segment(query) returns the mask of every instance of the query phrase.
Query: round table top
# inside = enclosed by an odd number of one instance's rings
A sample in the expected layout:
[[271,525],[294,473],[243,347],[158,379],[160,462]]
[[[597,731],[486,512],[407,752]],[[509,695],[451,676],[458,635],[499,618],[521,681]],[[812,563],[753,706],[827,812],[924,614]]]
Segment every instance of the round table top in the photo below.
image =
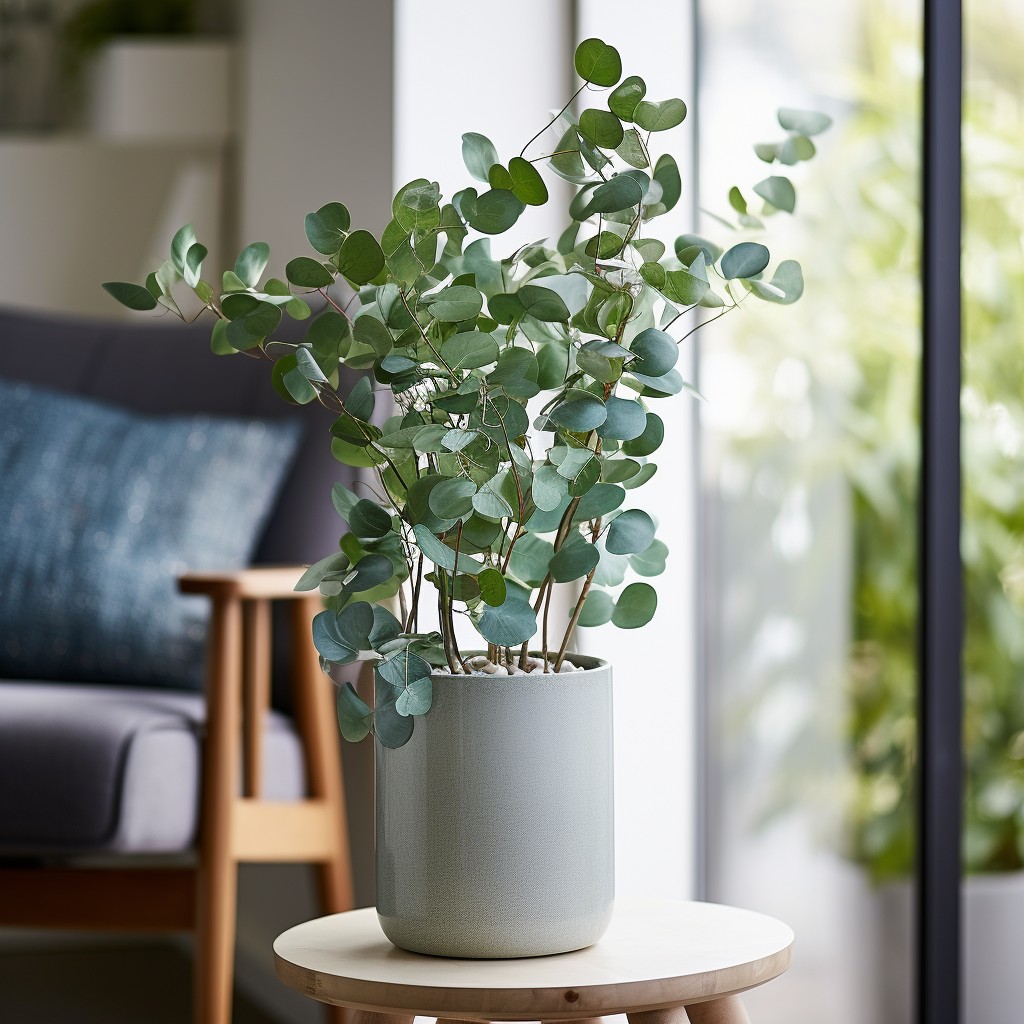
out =
[[635,1012],[709,1000],[744,991],[777,977],[788,968],[793,934],[788,926],[765,915],[724,905],[699,902],[622,903],[617,903],[611,927],[597,944],[585,949],[553,956],[502,960],[449,959],[408,952],[393,946],[380,931],[374,908],[346,912],[300,924],[281,934],[274,943],[277,974],[284,984],[321,1001],[386,1013],[491,1020],[556,1020]]

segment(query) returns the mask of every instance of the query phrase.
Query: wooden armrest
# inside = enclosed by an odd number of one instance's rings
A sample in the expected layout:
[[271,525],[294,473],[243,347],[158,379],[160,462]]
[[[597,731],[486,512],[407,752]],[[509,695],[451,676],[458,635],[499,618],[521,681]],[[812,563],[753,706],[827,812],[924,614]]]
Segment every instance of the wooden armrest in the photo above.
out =
[[189,573],[178,578],[179,591],[188,594],[203,594],[216,598],[300,599],[316,596],[316,592],[296,592],[294,587],[305,570],[306,566],[273,566],[249,568],[232,572],[212,573]]

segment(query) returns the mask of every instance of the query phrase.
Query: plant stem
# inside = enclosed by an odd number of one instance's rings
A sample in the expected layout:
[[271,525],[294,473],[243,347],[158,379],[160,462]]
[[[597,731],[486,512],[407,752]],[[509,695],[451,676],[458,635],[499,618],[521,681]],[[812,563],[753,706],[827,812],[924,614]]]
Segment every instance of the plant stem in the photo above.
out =
[[569,642],[574,632],[581,614],[583,605],[589,592],[597,567],[596,565],[587,576],[578,600],[575,606],[558,652],[554,667],[555,673],[560,670]]
[[586,81],[576,91],[554,117],[546,124],[525,144],[520,153],[520,158],[524,155],[529,146],[535,141],[549,128],[556,123],[558,119],[568,108],[587,86]]

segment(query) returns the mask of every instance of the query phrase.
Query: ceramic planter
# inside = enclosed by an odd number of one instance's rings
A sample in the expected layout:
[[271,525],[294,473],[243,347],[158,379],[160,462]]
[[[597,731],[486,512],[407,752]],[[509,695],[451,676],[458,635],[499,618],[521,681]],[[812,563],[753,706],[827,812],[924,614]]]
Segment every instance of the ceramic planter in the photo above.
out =
[[496,676],[434,676],[432,709],[417,720],[411,741],[396,750],[376,744],[376,847],[378,916],[385,934],[396,945],[412,951],[454,957],[491,958],[536,956],[578,949],[595,943],[610,922],[613,897],[613,793],[611,668],[605,663],[578,655],[582,670],[558,675]]

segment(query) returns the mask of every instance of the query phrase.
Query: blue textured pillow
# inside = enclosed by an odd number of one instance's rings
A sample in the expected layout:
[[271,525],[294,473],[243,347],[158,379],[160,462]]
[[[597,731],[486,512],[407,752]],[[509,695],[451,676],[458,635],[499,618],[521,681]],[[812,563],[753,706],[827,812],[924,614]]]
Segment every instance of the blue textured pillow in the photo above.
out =
[[202,683],[208,608],[206,598],[177,594],[176,577],[184,571],[236,570],[248,564],[298,444],[300,428],[295,424],[204,417],[146,417],[93,401],[0,379],[0,677],[196,688]]

